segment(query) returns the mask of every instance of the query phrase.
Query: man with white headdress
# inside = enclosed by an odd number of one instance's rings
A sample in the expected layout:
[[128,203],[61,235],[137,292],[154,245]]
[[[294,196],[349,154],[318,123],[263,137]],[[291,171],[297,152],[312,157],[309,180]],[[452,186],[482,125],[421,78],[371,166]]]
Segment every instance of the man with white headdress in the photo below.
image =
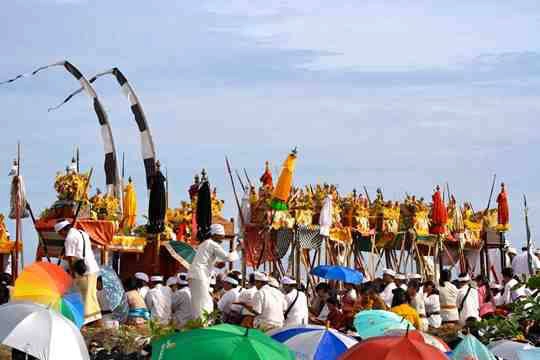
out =
[[232,262],[239,259],[238,254],[234,248],[228,253],[221,247],[220,243],[225,237],[225,230],[222,224],[212,224],[210,230],[210,238],[206,239],[199,244],[196,254],[190,267],[189,273],[190,289],[192,297],[192,315],[194,319],[199,318],[206,312],[210,313],[213,312],[214,307],[212,298],[210,294],[210,283],[211,271],[214,266],[221,267],[225,266],[224,262]]
[[540,261],[525,245],[522,249],[522,253],[514,257],[511,265],[515,275],[521,278],[523,277],[527,278],[530,276],[529,265],[529,260],[530,258],[532,272],[535,274],[537,270],[540,270]]
[[466,273],[461,273],[458,278],[458,286],[457,303],[459,314],[459,323],[464,326],[469,318],[474,318],[478,320],[480,319],[479,312],[480,307],[479,303],[479,299],[478,290],[471,285],[471,280],[470,276]]
[[180,277],[177,281],[178,290],[173,293],[172,297],[172,301],[173,323],[176,328],[180,329],[184,327],[192,317],[191,293],[188,285],[189,285],[188,281]]
[[505,263],[507,267],[511,267],[513,260],[518,253],[517,252],[516,248],[515,248],[511,246],[507,246],[505,250]]
[[74,228],[70,222],[65,219],[55,224],[54,229],[61,237],[65,239],[64,243],[65,255],[75,279],[75,283],[81,292],[81,296],[84,302],[84,323],[85,325],[101,319],[101,309],[99,305],[97,294],[97,280],[99,272],[99,268],[92,249],[90,237],[86,232]]
[[299,290],[297,284],[296,280],[289,277],[284,277],[281,282],[282,283],[287,303],[287,308],[284,314],[285,322],[284,326],[299,326],[308,324],[309,314],[307,298],[304,292]]
[[147,294],[148,294],[149,288],[150,279],[148,275],[146,273],[142,272],[138,272],[134,274],[134,279],[135,277],[136,281],[137,290],[143,299],[145,299]]
[[219,300],[217,304],[218,309],[222,312],[224,322],[228,323],[237,324],[241,323],[241,314],[242,308],[240,305],[236,304],[239,298],[240,290],[239,285],[239,281],[230,275],[223,278],[223,287],[225,292]]
[[395,283],[395,278],[396,274],[393,270],[389,269],[385,269],[383,272],[383,282],[385,286],[383,291],[380,294],[380,296],[387,306],[389,308],[393,307],[392,306],[393,294],[393,290],[397,288],[397,286]]
[[151,287],[145,299],[146,304],[152,318],[158,322],[165,325],[170,323],[172,316],[172,290],[167,286],[163,286],[163,276],[155,275],[150,278],[151,283]]
[[395,277],[395,282],[396,286],[404,290],[405,291],[407,291],[407,278],[405,274],[401,273],[397,273]]

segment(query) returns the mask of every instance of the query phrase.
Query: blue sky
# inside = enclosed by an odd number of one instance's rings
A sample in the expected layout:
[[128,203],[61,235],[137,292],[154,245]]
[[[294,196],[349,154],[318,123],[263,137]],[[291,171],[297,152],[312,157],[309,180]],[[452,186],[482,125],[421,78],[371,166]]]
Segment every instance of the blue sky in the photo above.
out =
[[[508,236],[518,247],[525,241],[521,197],[525,192],[529,199],[533,235],[539,227],[540,195],[538,116],[540,112],[540,4],[536,1],[414,1],[230,1],[164,2],[16,0],[3,5],[0,31],[4,34],[0,51],[0,79],[66,58],[88,76],[117,65],[134,85],[146,112],[161,161],[166,165],[171,181],[171,203],[186,199],[186,191],[194,173],[204,167],[227,203],[226,215],[234,216],[233,198],[223,164],[227,154],[235,167],[246,167],[253,178],[261,174],[265,159],[278,166],[289,149],[298,144],[300,151],[296,179],[301,184],[325,181],[339,184],[343,192],[366,185],[372,193],[380,185],[388,198],[403,198],[405,191],[429,198],[434,185],[448,182],[459,201],[471,200],[477,209],[486,206],[492,173],[508,184],[513,229]],[[19,138],[23,146],[23,166],[28,195],[37,212],[54,201],[53,177],[69,161],[74,147],[80,145],[83,167],[97,167],[96,186],[103,187],[102,148],[96,118],[83,95],[50,114],[46,109],[62,100],[78,84],[61,69],[54,69],[0,88],[3,129],[0,160],[7,172]],[[144,209],[144,177],[137,130],[126,102],[112,79],[101,79],[95,86],[109,114],[119,154],[126,152],[127,173],[134,178],[140,193],[140,209]],[[6,213],[9,199],[9,178],[0,176],[0,211]],[[35,236],[29,224],[25,228],[27,255],[32,254]]]

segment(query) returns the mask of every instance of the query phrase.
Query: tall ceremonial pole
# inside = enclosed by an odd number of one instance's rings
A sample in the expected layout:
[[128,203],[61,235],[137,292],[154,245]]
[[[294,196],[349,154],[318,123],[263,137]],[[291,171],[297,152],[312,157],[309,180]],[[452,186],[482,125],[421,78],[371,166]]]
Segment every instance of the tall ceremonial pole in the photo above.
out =
[[531,244],[531,235],[528,217],[528,208],[526,196],[524,193],[523,198],[524,202],[524,206],[525,224],[526,228],[527,258],[529,275],[531,276],[534,275],[534,270],[532,265]]

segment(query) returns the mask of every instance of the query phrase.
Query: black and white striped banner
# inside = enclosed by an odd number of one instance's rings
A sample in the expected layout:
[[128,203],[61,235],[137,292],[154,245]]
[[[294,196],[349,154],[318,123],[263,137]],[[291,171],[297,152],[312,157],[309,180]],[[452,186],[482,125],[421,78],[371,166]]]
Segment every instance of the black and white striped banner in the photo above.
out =
[[[131,109],[140,132],[141,144],[141,150],[143,158],[146,175],[147,184],[147,188],[150,189],[150,180],[155,173],[156,152],[152,136],[141,104],[133,89],[125,77],[119,69],[116,67],[98,74],[89,79],[89,82],[92,83],[100,77],[104,75],[113,75],[121,87],[122,91],[129,100]],[[63,102],[49,110],[57,109],[70,100],[76,95],[83,91],[83,87],[70,94]]]
[[105,156],[104,167],[106,178],[106,182],[108,193],[115,196],[120,196],[120,184],[118,171],[117,160],[112,132],[107,115],[102,105],[99,100],[95,91],[90,83],[74,65],[67,61],[61,61],[49,65],[43,66],[30,73],[21,74],[16,77],[0,83],[0,85],[13,82],[21,78],[34,75],[43,70],[57,66],[62,66],[79,81],[84,91],[91,97],[94,110],[97,116],[101,129],[101,135],[103,140]]

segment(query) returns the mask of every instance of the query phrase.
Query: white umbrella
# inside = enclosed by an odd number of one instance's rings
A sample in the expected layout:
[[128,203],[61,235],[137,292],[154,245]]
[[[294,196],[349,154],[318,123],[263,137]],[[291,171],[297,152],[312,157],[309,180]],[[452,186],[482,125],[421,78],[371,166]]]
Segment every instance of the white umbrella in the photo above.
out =
[[26,302],[12,302],[0,306],[0,343],[27,353],[41,360],[89,360],[89,354],[83,338],[79,330],[72,322],[53,310],[37,304]]
[[534,347],[527,343],[523,343],[514,341],[506,340],[501,340],[492,343],[488,345],[488,349],[495,355],[504,359],[505,360],[520,360],[521,351],[525,350],[534,349]]

